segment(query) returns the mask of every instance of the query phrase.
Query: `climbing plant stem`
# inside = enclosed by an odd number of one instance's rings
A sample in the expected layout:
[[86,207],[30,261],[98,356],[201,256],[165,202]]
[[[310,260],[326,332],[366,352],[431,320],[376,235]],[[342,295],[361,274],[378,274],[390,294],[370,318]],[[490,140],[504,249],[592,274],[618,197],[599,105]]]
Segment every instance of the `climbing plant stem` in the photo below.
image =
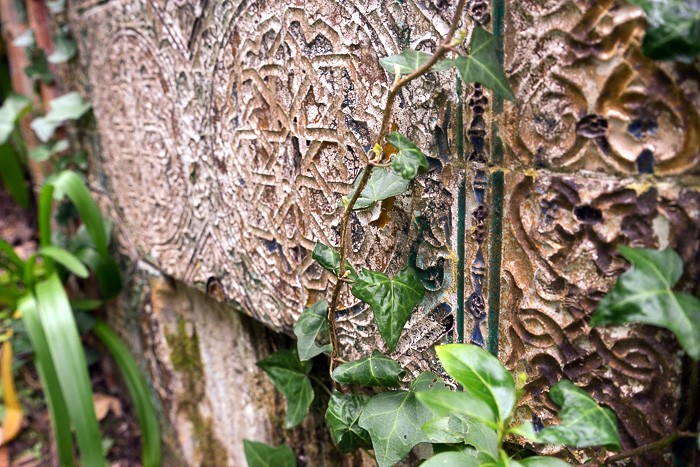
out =
[[[454,49],[453,38],[459,26],[465,5],[466,0],[459,0],[449,30],[442,43],[422,66],[412,73],[396,81],[391,87],[388,92],[386,105],[384,109],[381,127],[376,143],[383,147],[384,138],[389,134],[392,111],[396,97],[401,89],[409,83],[429,72],[432,67],[448,52]],[[345,208],[340,225],[340,244],[339,248],[340,262],[340,268],[338,278],[344,277],[346,269],[347,247],[347,228],[353,208],[370,178],[373,169],[378,161],[373,162],[370,156],[364,169],[360,180],[354,191],[353,195]],[[335,316],[338,306],[339,297],[344,281],[338,280],[333,289],[328,316],[332,348],[333,346],[330,368],[331,374],[338,356]]]

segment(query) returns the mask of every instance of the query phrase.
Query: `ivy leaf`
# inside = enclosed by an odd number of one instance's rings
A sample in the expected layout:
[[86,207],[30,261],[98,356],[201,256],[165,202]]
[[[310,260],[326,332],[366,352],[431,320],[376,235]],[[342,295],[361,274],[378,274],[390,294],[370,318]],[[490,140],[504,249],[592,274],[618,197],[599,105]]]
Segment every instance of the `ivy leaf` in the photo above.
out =
[[46,116],[35,118],[30,125],[39,139],[45,143],[52,137],[56,129],[60,126],[67,120],[72,120],[80,118],[83,115],[91,108],[91,104],[84,101],[81,95],[77,92],[71,92],[50,101],[51,110]]
[[342,452],[351,452],[360,448],[367,449],[371,449],[372,445],[369,433],[358,425],[358,420],[363,409],[370,399],[368,396],[357,394],[346,394],[334,391],[330,399],[325,418],[334,443]]
[[623,256],[632,263],[632,268],[620,276],[614,288],[600,301],[590,322],[591,326],[637,322],[659,326],[672,330],[689,356],[696,361],[700,358],[700,300],[691,295],[683,293],[674,293],[671,289],[677,283],[683,272],[683,262],[679,255],[673,250],[656,251],[647,249],[635,249],[619,245],[619,249]]
[[647,16],[647,26],[643,44],[644,55],[656,60],[675,60],[687,63],[693,63],[700,54],[700,1],[696,0],[629,0],[642,8]]
[[54,36],[54,51],[48,58],[48,62],[55,64],[64,63],[76,56],[78,50],[76,42],[69,37],[62,29],[61,32]]
[[442,417],[446,416],[452,413],[476,419],[483,422],[492,429],[498,429],[497,417],[496,414],[491,406],[482,400],[470,394],[462,392],[458,392],[450,390],[417,392],[416,395],[421,402],[435,412],[437,416]]
[[390,391],[379,394],[371,398],[364,408],[359,420],[359,425],[369,432],[379,467],[391,467],[405,457],[416,444],[429,441],[421,429],[421,426],[433,418],[432,410],[421,404],[416,397],[416,388],[426,389],[432,386],[436,389],[445,387],[437,375],[429,372],[423,372],[410,386],[409,391]]
[[5,100],[0,108],[0,144],[3,144],[8,141],[14,129],[16,124],[31,108],[31,101],[26,97],[22,95],[14,93],[10,93]]
[[449,344],[436,347],[437,355],[445,370],[471,394],[487,403],[498,415],[500,420],[505,420],[509,417],[516,402],[515,384],[511,375],[495,357],[485,350],[475,346],[464,344]]
[[[370,207],[376,202],[402,194],[407,190],[410,181],[387,169],[381,168],[377,168],[372,171],[370,179],[355,204],[352,210],[358,210]],[[362,171],[355,182],[355,187],[347,197],[349,199],[353,196],[358,183],[362,176]]]
[[450,451],[448,452],[443,452],[436,455],[421,464],[421,467],[478,467],[485,465],[483,457],[476,457],[466,453],[458,451]]
[[39,145],[30,151],[29,156],[34,160],[38,162],[42,162],[48,160],[54,155],[69,149],[70,146],[68,140],[63,139],[58,141],[51,141],[48,143],[43,145]]
[[36,40],[34,32],[31,28],[27,28],[24,32],[19,35],[12,41],[12,45],[16,47],[30,47],[36,45]]
[[314,398],[314,393],[308,375],[312,367],[312,362],[301,362],[295,349],[280,350],[257,362],[256,365],[264,370],[268,375],[273,384],[287,399],[286,429],[290,429],[298,425],[306,417],[310,405]]
[[50,71],[47,59],[43,49],[40,49],[31,55],[31,64],[23,69],[25,73],[31,80],[40,80],[46,84],[51,84],[54,79],[52,72]]
[[294,454],[289,446],[284,444],[276,448],[264,443],[256,442],[243,439],[244,451],[248,465],[248,467],[296,467],[297,463]]
[[[340,268],[340,256],[338,252],[322,243],[317,241],[312,252],[312,258],[318,262],[323,268],[333,273],[336,278],[339,274]],[[346,259],[346,271],[350,271],[349,279],[354,281],[357,280],[357,273],[348,261]]]
[[398,132],[394,131],[387,138],[390,143],[399,151],[394,157],[392,164],[392,170],[405,179],[412,180],[419,173],[423,173],[427,172],[429,165],[427,159],[418,146]]
[[294,333],[297,338],[297,348],[299,357],[301,361],[306,361],[324,352],[332,350],[331,344],[327,344],[322,347],[316,346],[316,339],[319,337],[328,339],[329,335],[329,326],[326,314],[328,309],[328,302],[324,300],[315,303],[301,314],[294,327]]
[[455,62],[458,70],[462,78],[465,83],[478,82],[490,89],[497,95],[503,98],[514,102],[516,99],[496,55],[496,39],[492,34],[477,26],[473,31],[470,44],[470,54],[467,56],[458,57]]
[[372,309],[379,331],[389,348],[393,352],[404,327],[416,305],[424,298],[425,290],[415,270],[408,266],[396,274],[392,280],[384,274],[363,269],[351,290],[353,295],[369,304]]
[[581,448],[585,447],[602,445],[611,450],[620,450],[621,446],[617,428],[617,422],[615,414],[608,408],[603,408],[598,405],[595,400],[568,380],[562,380],[550,388],[550,398],[562,408],[557,414],[562,420],[559,425],[546,427],[539,432],[537,441],[543,443],[562,444]]
[[395,387],[400,385],[399,379],[404,377],[406,373],[398,363],[383,354],[377,350],[374,350],[371,356],[363,358],[343,364],[336,368],[331,375],[332,379],[339,383],[346,384],[350,384],[354,383],[368,386]]
[[[431,58],[431,54],[409,49],[404,49],[400,54],[382,58],[379,59],[380,65],[386,70],[393,74],[396,73],[396,68],[398,65],[398,72],[403,75],[407,75],[416,71]],[[448,70],[454,66],[453,60],[448,59],[444,59],[439,61],[431,68],[430,72],[438,72]]]
[[568,463],[560,459],[552,457],[544,456],[534,456],[518,460],[519,463],[524,467],[571,467]]

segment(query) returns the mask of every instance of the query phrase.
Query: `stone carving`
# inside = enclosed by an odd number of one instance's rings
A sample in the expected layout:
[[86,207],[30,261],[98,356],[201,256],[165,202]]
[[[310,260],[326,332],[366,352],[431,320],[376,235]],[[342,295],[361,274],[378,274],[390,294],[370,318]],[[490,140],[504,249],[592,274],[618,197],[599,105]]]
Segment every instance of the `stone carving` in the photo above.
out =
[[[505,67],[519,101],[505,104],[478,85],[459,83],[454,72],[427,75],[403,90],[395,107],[394,125],[428,152],[431,170],[414,181],[410,192],[351,217],[352,262],[392,275],[407,263],[417,268],[428,293],[405,329],[394,356],[414,374],[426,368],[439,369],[431,345],[447,341],[464,341],[491,348],[512,370],[528,370],[528,399],[518,416],[544,424],[556,412],[545,391],[560,377],[569,378],[615,409],[621,419],[626,447],[656,438],[673,424],[677,410],[680,367],[672,338],[648,329],[589,330],[587,323],[596,303],[625,268],[615,244],[678,248],[688,268],[684,286],[697,286],[698,270],[700,98],[685,69],[657,65],[638,51],[644,24],[642,11],[619,0],[523,0],[492,11],[487,1],[469,1],[470,16],[488,29],[503,31]],[[341,196],[349,192],[377,132],[390,77],[376,60],[409,47],[431,52],[446,31],[453,5],[445,0],[389,2],[324,0],[252,1],[164,1],[114,0],[104,3],[82,2],[70,17],[90,73],[85,86],[94,103],[100,134],[95,183],[105,187],[124,249],[170,275],[240,309],[276,329],[289,332],[302,308],[327,295],[334,279],[310,258],[315,240],[337,247]],[[368,308],[346,292],[337,322],[342,356],[355,359],[375,347],[385,350]],[[667,409],[657,410],[661,393]]]

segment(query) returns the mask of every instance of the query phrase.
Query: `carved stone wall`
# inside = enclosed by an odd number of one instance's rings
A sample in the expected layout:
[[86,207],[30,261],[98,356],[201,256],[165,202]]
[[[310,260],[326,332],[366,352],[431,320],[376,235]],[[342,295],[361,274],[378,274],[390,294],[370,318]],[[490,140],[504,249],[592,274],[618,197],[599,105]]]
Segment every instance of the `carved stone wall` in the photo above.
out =
[[[611,327],[593,330],[587,324],[598,300],[610,289],[626,264],[616,252],[616,244],[677,249],[687,266],[682,286],[697,288],[700,264],[700,78],[696,69],[646,60],[639,48],[644,30],[644,13],[620,0],[544,0],[498,1],[471,0],[467,9],[472,20],[493,31],[502,43],[503,61],[518,102],[505,104],[479,85],[461,83],[454,72],[426,75],[403,90],[394,111],[394,126],[428,152],[431,170],[416,179],[408,193],[351,216],[352,259],[355,263],[392,274],[408,263],[416,267],[428,293],[411,318],[393,356],[415,374],[426,368],[439,370],[432,345],[449,341],[469,342],[490,349],[512,370],[527,372],[527,401],[517,412],[520,418],[546,424],[557,411],[546,395],[550,384],[567,377],[617,412],[626,447],[658,438],[675,424],[683,360],[669,334],[647,327]],[[82,0],[73,7],[69,17],[79,42],[85,90],[93,104],[98,127],[92,183],[112,215],[123,252],[190,286],[198,288],[275,329],[289,333],[302,308],[328,295],[334,279],[310,258],[315,240],[337,247],[342,195],[347,194],[377,133],[390,78],[377,59],[411,47],[431,53],[446,30],[454,7],[449,1],[309,0]],[[367,307],[346,293],[339,316],[339,340],[344,358],[355,358],[376,347],[386,352]],[[658,453],[643,462],[665,462]],[[236,410],[221,400],[222,410]],[[565,453],[583,459],[586,453]]]

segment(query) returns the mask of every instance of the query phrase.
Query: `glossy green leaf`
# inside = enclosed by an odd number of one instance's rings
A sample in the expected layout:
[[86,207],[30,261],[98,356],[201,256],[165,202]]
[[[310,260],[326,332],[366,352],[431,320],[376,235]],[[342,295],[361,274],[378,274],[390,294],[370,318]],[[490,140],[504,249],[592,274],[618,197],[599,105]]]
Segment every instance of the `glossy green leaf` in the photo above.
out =
[[25,31],[20,34],[12,41],[12,45],[16,47],[28,47],[36,45],[36,40],[34,32],[31,28],[27,28]]
[[623,256],[631,262],[633,267],[619,277],[615,287],[600,301],[590,322],[591,326],[637,322],[663,327],[673,331],[690,357],[697,361],[700,357],[700,300],[690,294],[672,292],[683,271],[683,263],[679,255],[673,250],[658,251],[646,249],[634,249],[620,245],[619,249]]
[[483,459],[462,452],[454,451],[449,452],[443,452],[436,455],[421,464],[421,467],[479,467],[486,464],[483,463]]
[[69,302],[58,276],[54,274],[44,281],[38,283],[35,288],[40,318],[60,387],[64,396],[72,422],[74,426],[83,464],[93,466],[105,466],[105,461],[102,449],[100,433],[94,409],[90,381],[85,356]]
[[286,429],[290,429],[298,425],[306,417],[310,405],[314,398],[314,393],[308,375],[312,368],[312,361],[300,362],[296,349],[280,350],[257,362],[256,365],[263,369],[268,375],[273,384],[287,399]]
[[526,422],[526,423],[519,425],[515,427],[509,428],[508,433],[523,437],[532,441],[537,441],[537,433],[535,432],[533,424],[530,422]]
[[47,58],[43,49],[38,49],[33,53],[30,65],[24,68],[24,71],[28,78],[32,80],[40,80],[45,84],[51,84],[55,78],[49,68],[49,64]]
[[48,58],[49,63],[58,64],[66,62],[76,56],[78,51],[76,42],[68,36],[65,32],[62,31],[54,36],[54,51]]
[[382,273],[363,269],[351,290],[352,294],[359,299],[369,304],[372,309],[379,332],[392,352],[394,351],[404,327],[416,305],[420,303],[424,296],[425,290],[415,270],[408,266],[396,274],[393,279]]
[[[398,66],[398,72],[402,75],[407,75],[416,71],[430,59],[431,54],[409,49],[404,49],[400,54],[382,58],[379,59],[380,65],[386,70],[393,74],[396,72]],[[454,66],[454,62],[449,59],[444,59],[439,61],[431,68],[430,72],[438,72],[448,70]]]
[[57,246],[50,245],[39,248],[38,253],[43,256],[51,258],[77,276],[83,278],[87,278],[89,275],[89,271],[78,258],[66,250]]
[[[337,277],[340,271],[340,256],[338,252],[320,242],[316,242],[312,254],[312,258],[318,262],[323,268],[333,273]],[[351,264],[346,260],[346,271],[350,271],[348,278],[353,281],[357,279],[357,274]]]
[[498,60],[496,52],[496,40],[494,36],[477,25],[473,31],[470,43],[470,55],[459,57],[454,61],[464,82],[467,83],[477,82],[492,90],[495,94],[505,99],[512,101],[516,100],[507,78]]
[[98,252],[103,258],[108,257],[107,242],[107,237],[104,230],[104,225],[100,211],[85,183],[75,172],[67,170],[57,174],[52,183],[55,188],[54,195],[54,199],[60,199],[66,196],[71,200],[80,214],[83,223],[93,241]]
[[358,425],[359,418],[364,407],[370,399],[368,396],[357,394],[347,393],[343,393],[335,391],[331,396],[325,416],[326,422],[335,445],[339,448],[341,452],[351,452],[361,448],[366,449],[371,449],[372,445],[369,433]]
[[693,63],[700,54],[700,0],[630,0],[631,3],[638,5],[644,10],[647,18],[646,32],[643,43],[643,52],[649,57],[656,60],[675,60],[687,63]]
[[571,467],[568,463],[560,459],[554,457],[542,456],[535,456],[522,459],[517,461],[524,467]]
[[400,385],[400,379],[404,377],[406,372],[399,364],[392,359],[384,355],[377,350],[373,350],[372,355],[340,365],[333,372],[331,376],[334,381],[344,384],[357,384],[369,386],[390,387],[396,387]]
[[392,170],[405,179],[412,180],[419,173],[423,173],[427,172],[429,168],[429,164],[426,157],[417,145],[399,133],[394,130],[387,138],[390,143],[399,151],[394,157],[392,163]]
[[498,415],[500,420],[505,420],[509,417],[516,402],[516,395],[515,386],[512,376],[495,357],[485,350],[478,347],[466,344],[449,344],[436,347],[437,355],[445,370],[471,394],[489,404]]
[[316,345],[317,337],[327,341],[329,338],[329,326],[327,317],[328,305],[327,301],[323,300],[317,302],[303,312],[298,319],[294,327],[294,333],[297,338],[297,348],[299,357],[301,361],[308,360],[324,352],[332,351],[332,345],[327,344],[320,347]]
[[23,273],[24,263],[14,250],[15,249],[0,237],[0,257],[5,257],[12,266],[16,269],[17,273],[21,276]]
[[411,385],[408,391],[389,391],[374,396],[365,406],[360,417],[359,425],[368,431],[372,440],[374,451],[379,467],[391,467],[405,457],[416,444],[429,441],[421,429],[422,425],[433,418],[433,412],[417,400],[415,391],[417,387],[424,389],[431,385],[437,389],[445,387],[437,375],[429,372],[423,372]]
[[34,352],[34,361],[43,390],[51,420],[59,460],[61,467],[71,467],[75,465],[73,455],[73,443],[69,412],[63,395],[54,364],[51,358],[48,342],[40,319],[36,300],[31,294],[27,294],[20,301],[18,305],[22,320]]
[[91,104],[85,101],[78,92],[71,92],[50,101],[50,110],[48,114],[43,117],[38,117],[33,120],[30,125],[39,139],[45,143],[52,137],[56,129],[62,125],[65,121],[78,119],[82,116],[91,108]]
[[477,419],[465,417],[453,412],[446,416],[435,419],[423,425],[422,429],[431,442],[436,443],[461,443],[471,445],[492,461],[498,460],[498,436],[497,431]]
[[0,144],[0,177],[6,189],[19,205],[25,208],[29,208],[30,200],[29,189],[27,189],[25,176],[17,156],[9,143]]
[[105,322],[99,319],[92,330],[105,346],[114,359],[123,377],[132,399],[136,412],[141,430],[142,448],[142,466],[147,467],[161,467],[161,445],[159,424],[148,386],[135,361],[120,339]]
[[102,257],[98,254],[96,250],[92,248],[85,247],[78,251],[76,256],[92,270],[97,277],[104,300],[116,297],[122,288],[121,275],[118,267],[114,259],[110,256]]
[[249,467],[296,467],[297,463],[294,453],[288,445],[284,444],[276,448],[267,444],[243,439],[245,456]]
[[0,144],[8,142],[17,123],[31,108],[31,101],[23,95],[12,93],[6,97],[0,109]]
[[562,408],[557,414],[562,421],[559,425],[546,427],[538,433],[538,441],[543,443],[562,444],[581,448],[585,447],[602,445],[612,450],[620,450],[621,446],[617,428],[617,420],[615,414],[608,408],[600,407],[595,400],[568,380],[562,380],[550,388],[550,398]]
[[[397,196],[405,192],[408,188],[410,181],[404,178],[390,170],[382,168],[375,168],[372,173],[368,182],[354,206],[352,210],[358,210],[368,208],[378,201]],[[354,190],[346,197],[349,199],[353,196]],[[361,173],[356,183],[360,180],[362,173]]]
[[486,402],[470,394],[448,390],[441,390],[439,391],[433,391],[419,392],[416,394],[421,403],[428,407],[439,417],[443,417],[453,413],[474,418],[483,422],[488,426],[494,429],[498,428],[497,417],[495,410]]

